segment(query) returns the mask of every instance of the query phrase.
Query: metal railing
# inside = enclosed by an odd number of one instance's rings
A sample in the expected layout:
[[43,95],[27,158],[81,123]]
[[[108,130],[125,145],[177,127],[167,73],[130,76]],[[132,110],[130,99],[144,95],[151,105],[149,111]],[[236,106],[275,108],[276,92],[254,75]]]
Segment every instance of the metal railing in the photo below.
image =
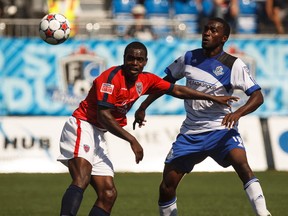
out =
[[[75,22],[75,26],[76,32],[75,37],[82,38],[118,38],[124,36],[124,31],[119,29],[125,29],[134,23],[134,20],[107,19],[101,19],[97,18],[96,20],[92,18],[90,19],[82,19]],[[41,19],[0,19],[0,36],[26,37],[39,37],[39,23]],[[183,36],[187,34],[185,30],[185,24],[173,19],[168,19],[152,24],[150,20],[143,20],[142,24],[149,25],[156,27],[165,27],[169,30],[159,33],[155,32],[160,37],[172,35]]]
[[[128,19],[107,19],[93,18],[79,19],[74,25],[76,33],[74,37],[77,38],[84,38],[107,39],[115,39],[120,38],[125,36],[125,30],[130,25],[134,24],[134,20]],[[146,19],[142,20],[142,24],[150,25],[156,30],[155,34],[160,38],[165,38],[169,36],[183,38],[192,38],[199,37],[199,33],[191,31],[188,27],[186,23],[176,19],[154,20],[150,20]],[[41,19],[0,19],[0,36],[17,37],[39,37],[39,24]],[[269,37],[275,37],[275,34],[265,34]],[[235,37],[240,37],[243,35],[236,34]],[[261,36],[256,34],[252,37],[256,37]],[[287,37],[287,34],[282,36]],[[158,30],[162,28],[159,32]]]

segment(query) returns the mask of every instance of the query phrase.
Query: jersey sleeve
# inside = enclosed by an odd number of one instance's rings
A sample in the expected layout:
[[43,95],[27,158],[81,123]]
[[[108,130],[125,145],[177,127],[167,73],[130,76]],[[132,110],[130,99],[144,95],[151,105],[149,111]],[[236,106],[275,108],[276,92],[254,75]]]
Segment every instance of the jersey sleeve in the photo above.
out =
[[119,88],[119,82],[117,82],[117,79],[114,79],[118,70],[118,68],[113,68],[108,70],[110,71],[108,72],[104,72],[94,80],[93,84],[95,87],[96,94],[97,100],[97,104],[101,106],[109,107],[110,108],[114,108],[115,106],[116,101],[117,97],[117,91]]
[[115,93],[115,88],[114,84],[111,83],[99,82],[99,80],[96,81],[97,100],[97,104],[101,106],[109,107],[110,108],[114,108],[115,100],[116,102]]
[[231,75],[231,83],[234,87],[235,89],[239,89],[245,92],[246,95],[250,96],[254,91],[259,90],[262,88],[257,84],[255,80],[252,76],[250,72],[248,67],[246,65],[242,60],[238,58],[235,62],[232,68]]
[[149,76],[149,80],[146,81],[149,86],[147,86],[147,92],[144,93],[146,94],[150,94],[162,92],[167,93],[171,92],[174,86],[174,84],[164,80],[156,75],[154,74],[149,74],[151,73],[147,74]]
[[185,76],[185,56],[182,56],[177,59],[171,64],[166,68],[164,72],[171,78],[176,81],[179,80]]

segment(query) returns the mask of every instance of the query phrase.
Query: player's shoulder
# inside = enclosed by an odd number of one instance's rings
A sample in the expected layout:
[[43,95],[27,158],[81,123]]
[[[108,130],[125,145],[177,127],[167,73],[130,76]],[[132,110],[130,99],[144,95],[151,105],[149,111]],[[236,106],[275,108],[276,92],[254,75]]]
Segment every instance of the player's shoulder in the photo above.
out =
[[158,81],[163,78],[161,78],[161,77],[156,74],[155,74],[151,72],[144,71],[142,72],[138,75],[138,80],[144,82],[149,82],[147,83],[152,82]]
[[122,71],[122,67],[120,66],[113,66],[109,68],[102,72],[102,73],[98,76],[109,77],[110,80],[112,80],[118,72]]
[[152,78],[157,77],[159,76],[151,72],[145,71],[144,71],[140,73],[139,76],[140,77],[154,77]]
[[199,59],[203,58],[203,49],[201,48],[197,48],[199,49],[190,50],[186,51],[183,57],[182,57],[186,65],[187,64],[191,64],[191,61],[194,59]]
[[107,73],[108,74],[112,72],[117,72],[123,69],[122,68],[121,66],[113,66],[109,68],[102,72],[102,74]]
[[193,57],[191,56],[197,57],[195,56],[203,55],[203,49],[202,48],[199,48],[195,49],[186,51],[185,56],[190,56]]
[[219,56],[218,55],[217,60],[223,64],[224,65],[231,69],[237,59],[239,59],[239,58],[228,53],[224,52]]
[[113,84],[121,82],[123,78],[123,76],[121,72],[122,71],[122,67],[120,66],[112,66],[101,73],[95,78],[94,82],[99,84],[104,83],[108,83]]

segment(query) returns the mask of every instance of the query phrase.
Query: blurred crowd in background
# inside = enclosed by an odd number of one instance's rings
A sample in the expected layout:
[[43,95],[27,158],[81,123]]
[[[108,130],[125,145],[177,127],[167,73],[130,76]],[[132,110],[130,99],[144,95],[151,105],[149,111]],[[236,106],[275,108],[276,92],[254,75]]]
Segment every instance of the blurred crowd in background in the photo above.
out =
[[2,35],[11,36],[36,36],[39,21],[46,13],[61,13],[66,16],[74,27],[74,36],[85,37],[121,37],[126,38],[133,37],[141,39],[153,39],[173,34],[182,37],[187,37],[192,36],[201,32],[201,27],[203,22],[210,17],[216,16],[225,18],[232,27],[232,33],[237,34],[284,34],[288,32],[288,0],[137,0],[29,0],[0,0],[0,31]]

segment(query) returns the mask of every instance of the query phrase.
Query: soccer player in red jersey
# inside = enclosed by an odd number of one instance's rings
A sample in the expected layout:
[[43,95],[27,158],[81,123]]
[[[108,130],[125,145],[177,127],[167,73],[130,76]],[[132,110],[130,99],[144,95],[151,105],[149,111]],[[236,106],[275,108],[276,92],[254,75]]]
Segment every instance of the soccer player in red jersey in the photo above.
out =
[[147,49],[144,44],[137,42],[132,42],[125,48],[124,55],[124,64],[120,66],[115,66],[110,68],[99,75],[94,81],[89,93],[65,124],[60,139],[60,148],[61,154],[57,160],[68,166],[72,181],[63,196],[61,206],[61,211],[60,215],[76,215],[80,206],[83,197],[83,193],[89,184],[94,188],[97,195],[97,199],[88,216],[109,216],[117,196],[117,192],[113,181],[114,173],[113,166],[108,154],[104,133],[108,131],[116,136],[125,140],[130,144],[131,148],[135,155],[136,164],[143,160],[143,150],[140,144],[135,137],[123,128],[127,123],[126,115],[134,103],[141,95],[163,93],[184,99],[196,99],[211,100],[229,106],[230,100],[237,100],[237,97],[228,96],[218,97],[199,92],[184,86],[172,84],[149,72],[143,72],[143,69],[147,62]]

